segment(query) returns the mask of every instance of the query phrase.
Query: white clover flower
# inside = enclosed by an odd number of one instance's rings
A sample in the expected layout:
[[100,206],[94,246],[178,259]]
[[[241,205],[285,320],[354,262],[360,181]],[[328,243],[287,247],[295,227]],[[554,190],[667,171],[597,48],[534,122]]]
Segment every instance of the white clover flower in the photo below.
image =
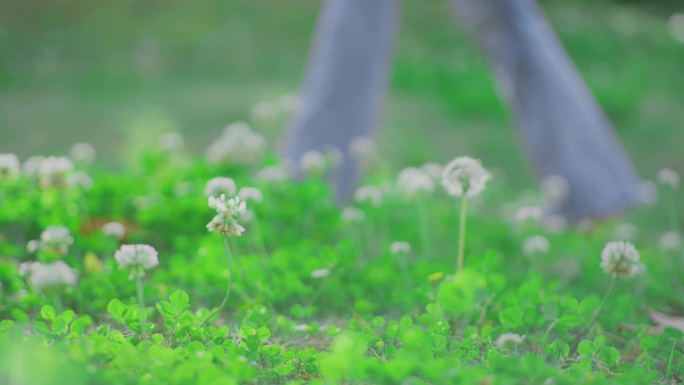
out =
[[656,203],[659,197],[659,191],[657,186],[654,182],[647,180],[643,180],[640,184],[640,197],[642,202],[647,205],[652,205]]
[[131,268],[133,272],[135,270],[148,270],[155,267],[159,264],[158,253],[154,247],[146,244],[124,244],[116,251],[114,256],[120,269]]
[[28,276],[27,282],[32,286],[39,290],[44,290],[57,288],[61,288],[67,286],[75,286],[77,282],[77,278],[75,273],[71,267],[62,261],[58,261],[48,264],[43,264],[38,262],[32,263],[24,268],[24,274]]
[[302,155],[299,160],[299,165],[302,170],[308,175],[319,175],[324,173],[327,169],[326,160],[323,154],[317,151],[313,150],[309,150]]
[[684,13],[673,13],[669,18],[667,24],[667,28],[670,35],[674,40],[680,43],[684,44]]
[[614,241],[606,244],[601,253],[601,261],[600,266],[605,273],[620,277],[630,278],[643,272],[645,268],[643,264],[639,263],[639,253],[631,243],[623,241]]
[[105,224],[102,228],[102,232],[106,235],[114,237],[119,240],[121,240],[125,237],[126,230],[125,226],[119,222],[113,221]]
[[638,237],[639,232],[638,227],[633,224],[629,223],[621,223],[615,228],[614,232],[614,236],[619,239],[624,239],[629,241],[634,240]]
[[208,162],[214,164],[224,162],[232,164],[249,164],[254,163],[260,160],[266,148],[266,141],[262,135],[252,130],[248,124],[243,122],[237,122],[226,127],[222,136],[212,143],[205,152],[205,157]]
[[456,196],[463,196],[464,194],[468,197],[474,197],[480,194],[485,188],[486,182],[490,179],[490,175],[482,166],[479,160],[465,156],[456,158],[446,166],[442,174],[442,184],[449,195]]
[[381,205],[383,201],[383,191],[381,187],[372,185],[366,185],[357,189],[354,194],[354,200],[358,203],[369,203],[373,206],[377,207]]
[[322,278],[326,277],[330,275],[330,269],[326,269],[320,269],[312,271],[310,275],[313,278]]
[[64,157],[51,157],[46,158],[41,162],[38,170],[40,185],[43,188],[55,187],[56,188],[65,187],[67,184],[67,175],[72,172],[74,168],[72,161],[68,158]]
[[18,157],[14,154],[0,154],[0,181],[5,180],[13,180],[19,178],[20,168],[20,163]]
[[526,256],[530,256],[544,254],[548,253],[550,249],[550,244],[548,240],[542,236],[538,235],[527,238],[524,242],[523,247],[523,252]]
[[59,226],[48,226],[41,234],[40,240],[34,241],[30,241],[27,245],[27,249],[32,252],[38,249],[44,250],[49,252],[63,255],[67,253],[69,246],[73,244],[74,240],[70,233],[69,229],[67,227]]
[[525,336],[522,336],[515,333],[506,333],[499,336],[494,343],[496,347],[501,348],[506,348],[510,350],[513,350],[525,340]]
[[301,103],[300,97],[294,94],[287,94],[278,98],[277,102],[280,108],[287,113],[292,113],[298,111],[301,107]]
[[267,166],[263,168],[256,174],[255,178],[258,180],[263,182],[276,183],[282,182],[288,180],[290,177],[288,170],[285,166],[281,165],[274,165],[270,166]]
[[363,164],[368,164],[373,162],[377,158],[378,154],[378,149],[375,141],[373,138],[366,136],[358,136],[351,139],[348,146],[348,152],[350,156],[358,161]]
[[222,194],[228,196],[235,196],[237,189],[236,184],[232,178],[226,177],[216,177],[209,180],[206,184],[204,193],[206,197],[220,197]]
[[253,187],[244,187],[239,190],[238,195],[242,201],[253,201],[259,203],[263,201],[263,194],[260,189]]
[[514,217],[516,223],[522,224],[531,223],[538,224],[541,220],[543,216],[543,211],[541,207],[537,206],[521,206],[516,212]]
[[355,223],[363,221],[365,218],[365,213],[361,210],[357,208],[352,207],[348,207],[343,210],[341,215],[344,222],[351,223]]
[[681,243],[681,239],[679,234],[674,231],[669,231],[662,234],[659,238],[658,244],[661,249],[666,250],[675,250],[679,248]]
[[431,194],[434,190],[435,186],[433,181],[428,174],[418,168],[410,167],[402,170],[397,177],[397,188],[403,196],[409,199],[414,199],[422,196]]
[[407,254],[411,252],[411,246],[408,242],[398,241],[397,242],[393,242],[390,247],[390,250],[392,254]]
[[93,186],[93,181],[91,177],[86,173],[81,171],[77,171],[68,175],[66,179],[66,184],[70,186],[77,186],[82,188],[85,190],[90,190]]
[[561,205],[566,201],[570,193],[570,186],[566,178],[562,176],[553,174],[545,177],[541,183],[541,188],[546,201],[553,205]]
[[95,149],[92,144],[86,143],[75,143],[71,148],[69,152],[69,156],[74,162],[85,165],[89,165],[93,163],[96,159],[97,154]]
[[658,171],[657,177],[658,183],[675,188],[679,187],[680,183],[680,178],[679,174],[675,171],[668,168],[664,168]]
[[22,172],[28,177],[33,177],[39,174],[40,166],[45,160],[46,158],[42,156],[30,156],[24,163],[22,167]]
[[265,101],[259,102],[252,106],[250,110],[250,116],[252,120],[256,122],[271,123],[278,120],[281,112],[278,104],[274,102]]
[[232,236],[239,236],[246,230],[238,222],[239,217],[246,212],[246,203],[238,197],[227,199],[225,195],[221,195],[219,198],[213,197],[209,197],[209,207],[214,208],[217,213],[207,226],[208,230],[219,235]]
[[442,172],[444,168],[444,166],[438,163],[430,162],[431,163],[426,163],[421,166],[421,169],[436,182],[440,181],[442,177]]
[[167,132],[160,135],[158,139],[158,143],[159,147],[165,150],[178,150],[183,148],[185,144],[185,140],[182,134],[178,132]]

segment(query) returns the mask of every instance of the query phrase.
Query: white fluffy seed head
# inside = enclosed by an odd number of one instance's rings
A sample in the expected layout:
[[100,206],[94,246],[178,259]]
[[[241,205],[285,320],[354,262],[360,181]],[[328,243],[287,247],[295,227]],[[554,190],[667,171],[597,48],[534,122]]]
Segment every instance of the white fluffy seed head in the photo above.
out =
[[42,156],[30,156],[24,163],[22,167],[22,172],[28,177],[34,177],[39,174],[40,166],[45,160],[46,158]]
[[675,171],[668,168],[664,168],[659,171],[657,175],[657,179],[660,184],[675,188],[679,187],[680,183],[680,178],[679,174]]
[[523,253],[527,256],[541,255],[549,252],[550,248],[550,244],[548,240],[542,236],[538,235],[527,238],[524,242],[523,247]]
[[69,157],[75,162],[82,165],[89,165],[93,163],[96,159],[97,153],[93,145],[87,143],[81,142],[83,143],[77,143],[72,146],[69,152]]
[[159,264],[158,253],[152,246],[145,244],[123,244],[115,253],[115,260],[117,261],[119,268],[140,268],[146,270],[153,268]]
[[383,191],[381,187],[372,185],[366,185],[357,189],[354,194],[354,201],[361,204],[368,203],[373,206],[377,207],[381,205],[383,201]]
[[438,163],[430,162],[432,163],[426,163],[421,166],[421,168],[426,174],[432,178],[434,182],[439,182],[441,179],[444,166]]
[[103,233],[106,235],[114,237],[119,240],[121,240],[125,237],[126,230],[125,226],[119,222],[113,221],[105,224],[102,229]]
[[411,167],[402,170],[397,177],[397,188],[404,197],[408,199],[414,199],[431,194],[434,190],[435,187],[432,178],[425,172],[422,169]]
[[630,278],[642,273],[645,269],[644,265],[639,262],[640,255],[632,243],[624,241],[614,241],[606,244],[601,253],[601,261],[600,266],[605,273],[620,277]]
[[206,184],[205,188],[204,193],[206,197],[219,197],[220,195],[233,196],[235,195],[237,189],[236,184],[232,178],[224,177],[216,177],[209,180]]
[[447,165],[443,171],[442,176],[442,184],[449,195],[458,196],[476,197],[485,189],[486,183],[490,178],[489,174],[482,166],[480,160],[465,156],[456,158]]
[[390,247],[390,249],[391,253],[396,255],[399,254],[407,254],[411,252],[411,246],[408,242],[398,241],[397,242],[393,242]]
[[18,178],[20,174],[20,163],[18,157],[14,154],[0,154],[0,181],[5,180],[14,180]]
[[29,276],[27,280],[29,284],[39,290],[56,289],[68,286],[75,286],[77,282],[77,278],[75,272],[64,261],[58,261],[47,264],[37,262],[22,266],[23,273]]

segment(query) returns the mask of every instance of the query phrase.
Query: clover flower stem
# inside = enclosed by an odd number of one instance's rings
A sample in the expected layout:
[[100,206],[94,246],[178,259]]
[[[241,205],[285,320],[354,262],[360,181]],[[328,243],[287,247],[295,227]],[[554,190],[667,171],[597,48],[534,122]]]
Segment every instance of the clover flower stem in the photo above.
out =
[[232,271],[232,257],[230,249],[230,245],[228,239],[228,237],[224,237],[224,242],[226,250],[228,265],[228,272],[229,274],[228,279],[228,283],[226,291],[224,298],[222,302],[202,323],[199,327],[202,327],[215,315],[220,312],[220,311],[226,304],[230,296],[230,292],[233,272]]
[[428,220],[427,213],[424,201],[422,199],[418,199],[418,207],[419,223],[421,239],[421,250],[424,254],[424,256],[430,258],[432,249],[431,251],[429,236]]
[[461,208],[459,230],[459,246],[457,264],[457,273],[463,269],[464,257],[464,253],[466,230],[467,202],[467,197],[465,193],[464,193],[461,199]]
[[47,296],[58,314],[62,312],[64,308],[62,300],[60,294],[57,290],[53,289],[48,291]]
[[142,333],[142,339],[146,339],[147,328],[146,327],[146,316],[144,308],[145,308],[144,301],[144,292],[142,278],[143,280],[142,274],[138,274],[136,279],[137,293],[139,305],[140,317],[140,325]]
[[606,303],[615,285],[617,280],[617,276],[613,274],[609,288],[601,303],[588,323],[588,325],[589,329],[590,329]]
[[265,257],[267,257],[269,254],[268,250],[267,250],[263,235],[260,224],[258,218],[258,217],[255,212],[253,220],[255,232],[256,233],[255,235]]
[[675,205],[673,190],[672,188],[668,188],[666,193],[664,195],[664,204],[668,217],[672,231],[680,232],[680,226]]

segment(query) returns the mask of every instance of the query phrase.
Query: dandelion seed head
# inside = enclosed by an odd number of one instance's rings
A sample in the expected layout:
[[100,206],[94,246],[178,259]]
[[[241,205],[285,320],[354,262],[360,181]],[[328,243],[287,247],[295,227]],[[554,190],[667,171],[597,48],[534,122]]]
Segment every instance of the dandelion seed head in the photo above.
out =
[[33,177],[39,175],[40,166],[45,160],[46,158],[42,156],[30,156],[24,163],[22,167],[22,172],[28,177]]
[[444,166],[438,163],[430,162],[432,163],[427,163],[423,164],[420,168],[435,182],[441,181]]
[[490,178],[489,174],[482,166],[480,160],[465,156],[454,159],[444,169],[442,175],[442,184],[449,195],[458,196],[476,197],[485,189],[486,183]]
[[232,178],[226,177],[216,177],[209,180],[206,184],[204,193],[206,197],[220,197],[222,194],[228,196],[235,196],[237,189],[236,184]]
[[601,261],[600,266],[605,273],[620,277],[630,278],[642,273],[646,269],[643,265],[639,263],[640,256],[633,244],[625,241],[613,241],[606,244],[601,253]]
[[410,167],[402,170],[397,177],[397,187],[401,194],[408,199],[415,199],[421,196],[428,195],[433,192],[435,187],[432,178],[425,172],[418,168]]

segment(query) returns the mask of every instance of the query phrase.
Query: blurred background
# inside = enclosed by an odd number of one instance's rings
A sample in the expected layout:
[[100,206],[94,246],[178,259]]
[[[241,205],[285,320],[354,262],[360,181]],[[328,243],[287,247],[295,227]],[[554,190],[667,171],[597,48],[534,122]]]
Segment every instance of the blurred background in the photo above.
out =
[[[121,0],[105,2],[86,0],[0,0],[0,153],[15,152],[23,160],[32,155],[65,155],[75,142],[90,142],[98,151],[99,163],[117,170],[146,147],[155,146],[160,133],[178,131],[185,137],[187,152],[200,156],[228,123],[244,119],[266,135],[272,149],[281,141],[286,111],[264,119],[270,109],[283,105],[283,96],[297,94],[321,1],[295,0],[207,0],[196,2],[176,0]],[[484,58],[458,26],[445,0],[403,1],[400,27],[379,144],[388,171],[432,161],[445,162],[463,153],[481,158],[485,164],[503,170],[513,188],[534,186],[514,129],[511,116],[498,96]],[[617,133],[644,179],[653,179],[658,169],[666,166],[684,174],[684,4],[680,1],[642,2],[551,0],[540,2],[564,46],[615,127]]]

